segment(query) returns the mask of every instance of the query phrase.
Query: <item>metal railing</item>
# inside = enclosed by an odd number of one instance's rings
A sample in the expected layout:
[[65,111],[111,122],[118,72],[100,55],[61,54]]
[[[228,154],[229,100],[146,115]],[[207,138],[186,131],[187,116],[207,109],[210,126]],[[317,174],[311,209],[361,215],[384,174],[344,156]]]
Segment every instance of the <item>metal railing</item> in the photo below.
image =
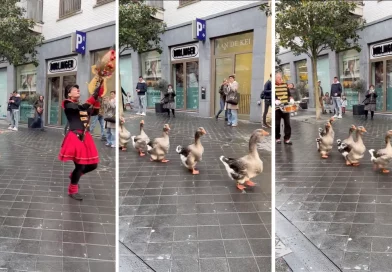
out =
[[[75,13],[81,10],[81,0],[60,0],[59,7],[60,5],[59,12],[59,18],[61,18],[66,17]],[[53,1],[55,0],[51,0]]]
[[25,17],[34,21],[37,23],[42,23],[43,21],[43,0],[26,0],[20,2],[21,6],[25,9]]
[[160,9],[163,9],[164,7],[164,5],[163,0],[148,0],[144,2],[146,3],[146,4],[153,7]]

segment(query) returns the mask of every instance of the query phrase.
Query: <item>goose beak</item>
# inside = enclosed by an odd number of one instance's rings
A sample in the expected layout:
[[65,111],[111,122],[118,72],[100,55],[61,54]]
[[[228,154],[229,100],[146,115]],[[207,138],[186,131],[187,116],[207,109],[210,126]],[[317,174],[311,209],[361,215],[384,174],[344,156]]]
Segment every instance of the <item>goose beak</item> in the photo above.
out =
[[203,129],[202,131],[203,135],[207,134],[206,130]]
[[335,121],[334,117],[331,117],[330,120],[330,122],[334,122]]
[[140,124],[144,124],[144,120],[142,120],[141,119]]
[[365,128],[362,128],[361,131],[363,132],[367,132]]
[[262,136],[269,136],[270,134],[266,131],[262,130],[261,133]]

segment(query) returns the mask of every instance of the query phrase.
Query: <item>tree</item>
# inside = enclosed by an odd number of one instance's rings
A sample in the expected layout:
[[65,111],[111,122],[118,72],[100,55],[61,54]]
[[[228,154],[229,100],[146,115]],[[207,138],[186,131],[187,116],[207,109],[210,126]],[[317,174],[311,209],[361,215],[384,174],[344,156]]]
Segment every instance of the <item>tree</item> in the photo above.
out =
[[120,0],[119,11],[119,32],[120,54],[126,50],[131,49],[138,52],[143,52],[152,50],[156,50],[160,53],[163,51],[160,45],[161,41],[160,35],[164,33],[166,26],[164,22],[154,18],[154,17],[157,12],[156,8],[145,4],[143,0],[140,1],[136,0]]
[[37,51],[37,47],[41,46],[44,39],[42,35],[33,32],[32,30],[36,24],[33,20],[25,18],[24,15],[26,11],[20,4],[20,0],[3,0],[0,6],[0,63],[8,63],[14,65],[18,65],[31,62],[36,66],[38,66]]
[[[276,21],[275,26],[278,37],[278,44],[283,47],[288,48],[296,55],[305,54],[311,59],[312,75],[315,83],[317,79],[317,59],[320,53],[326,50],[336,51],[337,52],[352,49],[361,50],[359,43],[359,31],[363,30],[365,21],[357,16],[352,15],[357,5],[356,1],[337,0],[323,1],[301,0],[282,0],[275,3],[276,11]],[[314,83],[314,95],[316,103],[316,118],[320,120],[320,108],[318,87]]]

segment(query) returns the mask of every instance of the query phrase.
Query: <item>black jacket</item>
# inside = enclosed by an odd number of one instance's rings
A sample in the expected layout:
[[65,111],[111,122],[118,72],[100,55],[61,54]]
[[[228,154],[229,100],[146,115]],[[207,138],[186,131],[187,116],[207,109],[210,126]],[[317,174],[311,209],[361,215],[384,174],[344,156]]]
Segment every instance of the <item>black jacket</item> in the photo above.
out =
[[8,109],[10,110],[14,110],[19,109],[20,104],[21,100],[20,97],[13,96],[8,100],[14,100],[14,102],[9,102],[8,105]]
[[141,82],[138,82],[136,86],[136,89],[141,90],[136,94],[141,95],[145,95],[147,91],[147,83],[146,85],[145,81]]
[[269,100],[271,100],[272,89],[272,85],[271,80],[269,80],[265,83],[264,88],[264,92],[263,90],[264,98],[264,99]]
[[[331,85],[331,89],[330,96],[333,97],[341,97],[342,91],[342,86],[340,82],[336,82],[338,83],[334,83]],[[335,95],[336,94],[338,95]]]

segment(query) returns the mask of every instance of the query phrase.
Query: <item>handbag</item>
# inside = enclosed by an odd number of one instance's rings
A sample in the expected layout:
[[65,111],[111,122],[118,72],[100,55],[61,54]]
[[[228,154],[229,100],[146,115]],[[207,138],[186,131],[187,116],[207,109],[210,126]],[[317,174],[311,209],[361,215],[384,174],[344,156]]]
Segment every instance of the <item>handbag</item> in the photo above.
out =
[[104,121],[112,123],[115,123],[116,121],[115,117],[113,116],[114,117],[110,117],[104,118]]
[[365,98],[362,103],[365,105],[371,104],[370,103],[370,99],[369,98]]
[[229,104],[236,105],[238,105],[239,101],[239,96],[241,95],[237,92],[230,92],[227,97],[227,98],[226,102]]

